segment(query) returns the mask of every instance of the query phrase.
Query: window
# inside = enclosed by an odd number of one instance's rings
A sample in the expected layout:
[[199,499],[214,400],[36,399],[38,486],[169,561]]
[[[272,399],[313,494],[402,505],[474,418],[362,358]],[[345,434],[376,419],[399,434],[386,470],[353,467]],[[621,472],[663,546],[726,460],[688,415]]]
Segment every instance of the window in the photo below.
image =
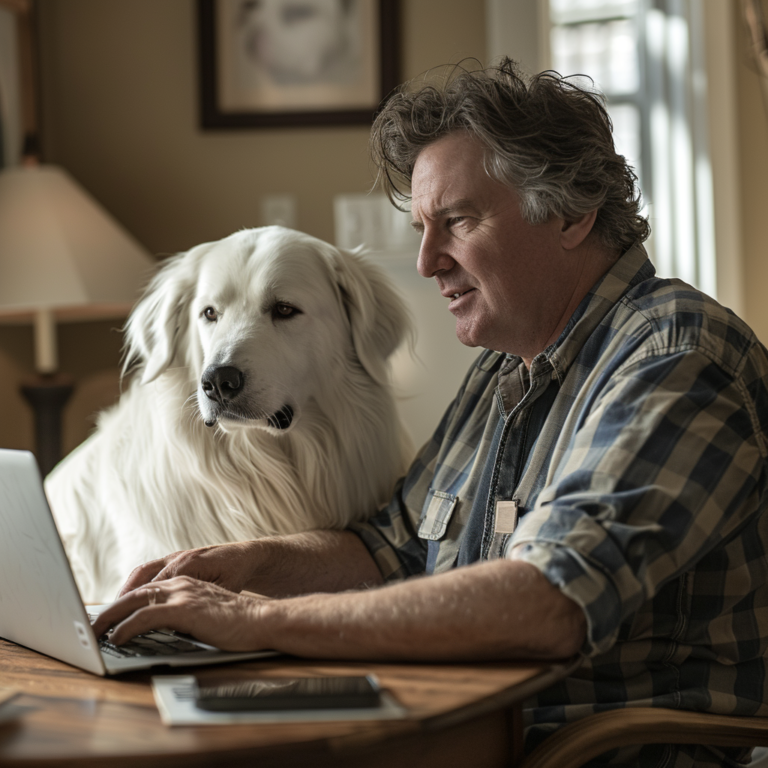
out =
[[607,108],[613,122],[616,147],[636,171],[653,234],[646,246],[661,276],[678,276],[712,295],[717,293],[711,173],[707,131],[707,84],[704,64],[701,4],[693,0],[549,0],[551,67],[564,75],[587,74],[607,97]]

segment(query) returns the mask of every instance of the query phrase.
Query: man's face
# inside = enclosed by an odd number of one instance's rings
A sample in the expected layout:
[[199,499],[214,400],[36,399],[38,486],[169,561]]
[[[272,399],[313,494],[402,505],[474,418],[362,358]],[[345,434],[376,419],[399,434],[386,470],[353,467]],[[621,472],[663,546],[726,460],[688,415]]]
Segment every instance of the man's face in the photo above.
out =
[[417,269],[423,277],[434,277],[456,320],[456,334],[462,343],[520,355],[527,363],[555,339],[550,338],[563,321],[563,312],[572,298],[577,261],[560,246],[564,220],[554,217],[540,226],[528,224],[522,219],[518,195],[510,188],[490,178],[483,167],[484,149],[477,140],[464,133],[453,133],[435,142],[421,151],[415,164],[412,180],[412,208],[414,228],[423,234]]

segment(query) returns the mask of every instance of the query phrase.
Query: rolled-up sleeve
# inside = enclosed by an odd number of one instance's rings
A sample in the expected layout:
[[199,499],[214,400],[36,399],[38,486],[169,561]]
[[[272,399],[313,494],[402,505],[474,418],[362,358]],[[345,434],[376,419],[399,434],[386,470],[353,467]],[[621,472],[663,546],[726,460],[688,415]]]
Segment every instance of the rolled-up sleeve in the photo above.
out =
[[620,627],[666,583],[685,572],[758,513],[765,488],[763,437],[741,371],[726,371],[703,352],[693,349],[663,356],[652,355],[626,364],[577,416],[581,420],[532,510],[525,514],[506,548],[507,556],[529,561],[584,610],[589,629],[583,653],[592,656],[608,651],[618,639]]

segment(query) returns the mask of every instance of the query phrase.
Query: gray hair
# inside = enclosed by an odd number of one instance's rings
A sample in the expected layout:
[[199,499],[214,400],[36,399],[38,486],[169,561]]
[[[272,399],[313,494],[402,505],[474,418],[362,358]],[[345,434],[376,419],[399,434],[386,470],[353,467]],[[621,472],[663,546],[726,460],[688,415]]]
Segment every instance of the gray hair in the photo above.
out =
[[552,71],[525,78],[514,61],[505,57],[497,67],[473,71],[458,65],[440,82],[414,80],[400,87],[384,105],[373,123],[370,150],[381,182],[391,201],[397,206],[410,199],[410,185],[416,159],[423,148],[449,134],[463,130],[486,146],[485,169],[490,177],[513,188],[521,198],[521,214],[528,223],[541,224],[554,215],[571,222],[596,209],[595,229],[607,249],[624,251],[634,244],[643,242],[651,234],[647,220],[640,215],[640,197],[636,175],[614,148],[611,123],[601,94],[582,87]]

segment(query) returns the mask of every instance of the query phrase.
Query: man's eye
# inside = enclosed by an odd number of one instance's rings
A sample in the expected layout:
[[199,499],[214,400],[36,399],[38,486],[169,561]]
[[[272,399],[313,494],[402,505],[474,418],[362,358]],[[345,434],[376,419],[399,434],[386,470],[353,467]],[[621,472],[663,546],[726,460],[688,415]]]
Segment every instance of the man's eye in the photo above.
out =
[[450,226],[454,226],[458,224],[460,224],[465,221],[466,217],[460,216],[456,217],[451,217],[448,221],[448,225]]
[[218,318],[218,312],[213,307],[209,306],[204,309],[202,314],[208,321],[215,322]]
[[273,312],[273,317],[276,319],[282,319],[289,318],[297,314],[300,314],[300,310],[293,306],[285,303],[279,303],[275,305]]

